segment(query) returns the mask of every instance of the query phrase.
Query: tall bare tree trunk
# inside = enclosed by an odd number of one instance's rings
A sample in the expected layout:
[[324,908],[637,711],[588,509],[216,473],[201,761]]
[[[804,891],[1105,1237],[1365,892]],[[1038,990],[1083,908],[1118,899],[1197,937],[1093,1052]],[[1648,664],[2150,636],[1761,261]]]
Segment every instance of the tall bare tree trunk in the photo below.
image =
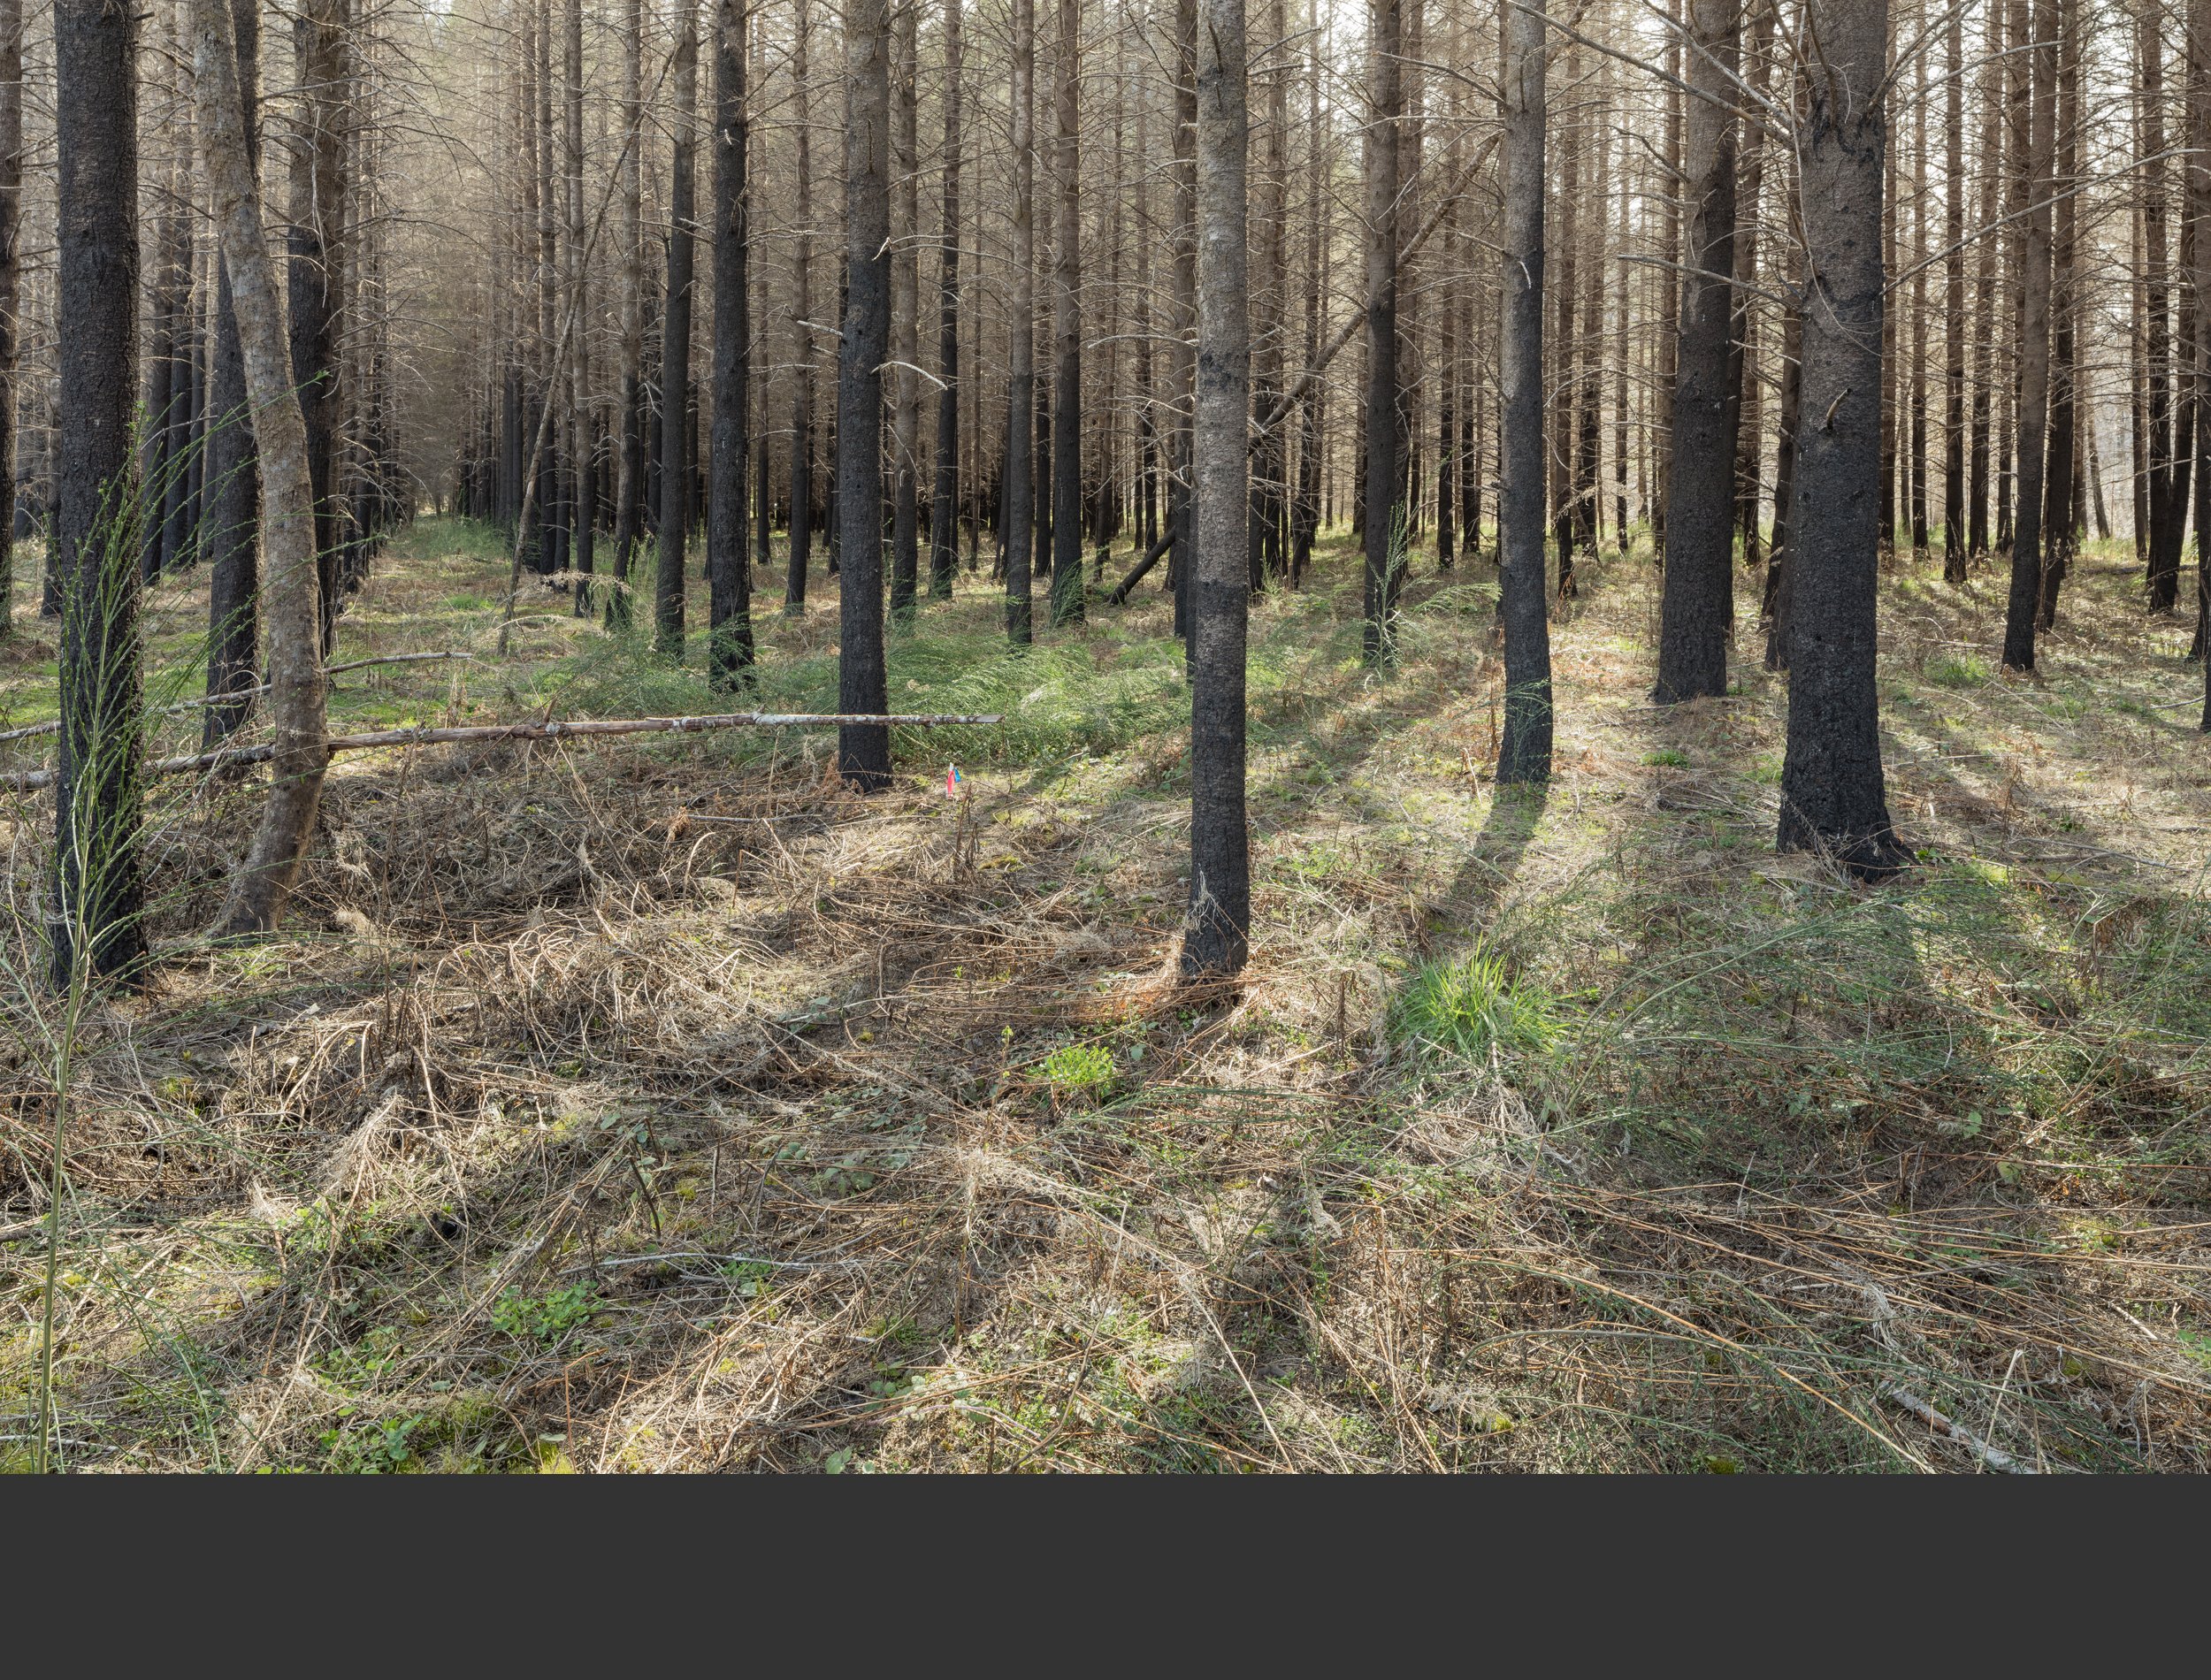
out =
[[585,329],[587,276],[584,193],[584,68],[582,0],[566,0],[563,33],[563,168],[565,288],[575,325],[570,350],[570,456],[575,487],[571,506],[570,569],[576,575],[575,611],[579,617],[594,614],[599,439],[591,377],[590,335]]
[[959,359],[961,126],[960,115],[963,51],[961,0],[944,0],[943,48],[945,65],[943,166],[943,235],[940,256],[938,373],[939,383],[934,479],[931,497],[930,590],[931,599],[950,599],[957,568],[957,515],[961,486],[959,475],[960,390]]
[[664,657],[681,658],[685,641],[686,541],[690,522],[689,461],[692,293],[695,257],[695,172],[697,115],[698,0],[678,0],[677,39],[669,75],[674,85],[673,142],[669,179],[668,262],[661,357],[662,440],[657,568],[654,597],[654,646]]
[[1250,341],[1246,250],[1248,141],[1245,0],[1203,0],[1197,62],[1197,363],[1194,436],[1195,551],[1191,556],[1192,809],[1190,879],[1180,971],[1187,980],[1224,978],[1241,973],[1247,957],[1250,920],[1250,877],[1245,805],[1245,676],[1248,602]]
[[1025,647],[1032,641],[1032,577],[1035,374],[1034,93],[1036,25],[1034,0],[1012,0],[1010,134],[1013,170],[1008,404],[1002,494],[1001,538],[1006,554],[1006,627],[1010,642]]
[[[883,364],[888,354],[891,309],[890,198],[891,0],[853,0],[846,13],[845,80],[848,99],[845,153],[846,291],[839,360],[837,472],[842,549],[840,567],[839,710],[848,714],[880,714],[888,708],[884,615]],[[839,729],[838,770],[847,782],[869,793],[889,786],[891,765],[887,726],[845,724]]]
[[1500,86],[1503,107],[1503,291],[1499,611],[1504,638],[1505,718],[1496,775],[1500,785],[1543,783],[1549,779],[1554,731],[1544,546],[1546,463],[1543,432],[1543,296],[1545,269],[1546,17],[1541,1],[1504,0]]
[[309,455],[310,435],[295,382],[275,265],[269,252],[258,188],[252,168],[236,44],[228,0],[190,0],[202,144],[233,292],[247,394],[255,412],[262,488],[261,530],[267,554],[266,608],[271,716],[275,739],[269,799],[217,925],[227,935],[271,931],[277,924],[310,834],[328,757],[316,542],[317,501]]
[[1891,874],[1909,859],[1887,813],[1878,733],[1876,594],[1879,542],[1880,352],[1885,292],[1882,251],[1888,0],[1806,0],[1806,27],[1822,51],[1806,76],[1805,112],[1794,141],[1801,161],[1799,222],[1806,241],[1800,426],[1786,566],[1794,597],[1789,630],[1789,701],[1778,847],[1817,851],[1864,879]]
[[1364,161],[1366,390],[1365,439],[1365,657],[1370,665],[1388,661],[1394,643],[1393,615],[1404,562],[1400,496],[1397,293],[1400,125],[1403,115],[1403,25],[1401,0],[1370,0],[1367,126]]
[[892,224],[891,355],[891,409],[892,536],[890,600],[892,617],[903,624],[913,621],[918,581],[918,490],[921,411],[918,334],[918,251],[919,225],[917,5],[907,3],[895,8],[891,100],[891,176],[896,210]]
[[628,628],[633,618],[631,581],[640,523],[643,404],[644,259],[642,221],[642,0],[627,0],[623,34],[623,118],[625,149],[619,163],[622,225],[620,324],[621,363],[616,399],[616,510],[612,539],[614,582],[607,592],[605,620],[609,630]]
[[1729,376],[1733,332],[1737,139],[1733,92],[1740,56],[1740,0],[1686,0],[1691,33],[1684,133],[1687,220],[1673,393],[1660,641],[1656,699],[1663,704],[1725,693],[1733,612],[1733,483],[1739,386]]
[[1053,404],[1051,497],[1052,540],[1050,618],[1053,625],[1083,621],[1081,411],[1082,391],[1080,297],[1080,0],[1058,0],[1056,147],[1058,237],[1054,257],[1053,332],[1056,365]]
[[50,576],[60,581],[62,630],[59,654],[60,744],[56,810],[56,891],[50,927],[52,983],[65,989],[84,972],[102,975],[126,973],[143,957],[140,732],[142,729],[137,486],[130,447],[137,342],[137,13],[103,0],[57,0],[54,11],[57,100],[58,248],[57,310],[60,427],[56,452],[57,507]]
[[[208,695],[241,697],[205,708],[203,750],[214,750],[249,715],[252,699],[241,692],[256,686],[259,632],[258,464],[227,260],[218,250],[216,335],[210,382],[206,542],[210,545]],[[249,171],[259,184],[259,0],[232,0]]]
[[2043,564],[2044,478],[2051,366],[2050,316],[2052,218],[2049,194],[2054,124],[2056,50],[2053,0],[2036,0],[2029,39],[2032,42],[2030,132],[2025,164],[2025,191],[2029,210],[2022,248],[2021,370],[2017,441],[2018,491],[2002,661],[2007,669],[2024,673],[2034,669],[2036,619]]
[[19,314],[21,297],[20,225],[23,171],[23,0],[0,0],[0,642],[11,637],[14,603],[14,535],[17,483]]
[[1967,297],[1965,276],[1964,202],[1967,187],[1962,153],[1964,78],[1963,11],[1961,7],[1951,15],[1947,27],[1947,68],[1944,134],[1946,179],[1945,227],[1945,401],[1944,571],[1946,582],[1959,585],[1965,581],[1968,553],[1965,510]]
[[347,0],[306,0],[294,17],[294,65],[299,81],[297,130],[291,144],[287,256],[289,353],[307,434],[308,467],[314,487],[315,534],[322,645],[326,656],[334,641],[340,538],[336,454],[341,398],[336,331],[340,298],[336,279],[343,260]]
[[746,549],[748,496],[751,339],[747,168],[749,130],[747,77],[748,15],[746,0],[715,0],[713,259],[714,263],[713,395],[707,545],[710,603],[708,669],[710,686],[723,691],[751,682],[755,654],[750,610],[750,571]]
[[792,322],[793,337],[792,424],[789,472],[790,500],[785,607],[787,615],[804,612],[813,527],[815,334],[811,320],[810,286],[813,253],[811,141],[807,54],[809,27],[807,0],[797,0],[792,62],[795,123],[797,236],[794,246]]

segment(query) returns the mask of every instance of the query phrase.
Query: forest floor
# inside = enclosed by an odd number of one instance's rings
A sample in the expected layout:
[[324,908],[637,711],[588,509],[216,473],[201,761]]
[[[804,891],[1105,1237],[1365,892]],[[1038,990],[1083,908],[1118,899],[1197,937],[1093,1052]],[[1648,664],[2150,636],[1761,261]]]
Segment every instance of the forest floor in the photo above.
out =
[[[244,950],[203,941],[252,790],[160,783],[152,855],[157,960],[145,987],[89,1010],[73,1069],[55,1314],[60,1455],[81,1470],[2200,1470],[2211,1462],[2211,955],[2202,894],[2211,771],[2184,622],[2146,621],[2123,553],[2087,557],[2034,681],[1996,676],[2001,576],[1953,591],[1908,556],[1884,582],[1882,690],[1891,806],[1917,867],[1870,890],[1772,847],[1786,693],[1739,628],[1740,692],[1666,712],[1648,704],[1658,591],[1647,553],[1592,565],[1555,617],[1559,773],[1545,796],[1496,794],[1493,569],[1415,567],[1393,670],[1361,668],[1356,556],[1335,541],[1309,587],[1256,603],[1252,645],[1253,962],[1239,995],[1195,999],[1173,985],[1187,829],[1187,689],[1158,590],[1009,656],[987,577],[891,641],[893,707],[1006,712],[1003,727],[899,735],[898,786],[863,801],[826,776],[832,737],[803,731],[433,749],[340,759],[287,933]],[[493,658],[506,564],[486,531],[427,519],[407,532],[341,620],[340,660],[450,649],[476,657],[341,676],[333,717],[363,725],[727,710],[700,677],[579,622],[533,588],[510,659]],[[9,869],[0,1093],[0,1462],[22,1463],[36,1381],[58,1014],[33,982],[43,809],[34,797],[0,814]],[[761,601],[762,704],[830,710],[835,691],[833,588],[795,619]],[[52,714],[51,628],[24,611],[0,680],[0,727]],[[187,579],[149,608],[157,693],[189,696],[204,590]]]

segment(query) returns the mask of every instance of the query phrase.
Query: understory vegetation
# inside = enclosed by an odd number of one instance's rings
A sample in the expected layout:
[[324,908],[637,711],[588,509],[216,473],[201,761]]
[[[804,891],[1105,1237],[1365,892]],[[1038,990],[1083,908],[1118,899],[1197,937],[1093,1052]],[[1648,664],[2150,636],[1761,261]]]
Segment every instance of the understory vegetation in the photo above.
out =
[[[2090,546],[2032,680],[1990,670],[2004,579],[1901,567],[1881,586],[1884,757],[1909,870],[1876,888],[1773,847],[1786,688],[1748,656],[1727,698],[1649,704],[1658,583],[1647,546],[1580,568],[1580,597],[1556,607],[1557,771],[1547,791],[1498,791],[1494,567],[1415,557],[1394,666],[1364,668],[1357,553],[1336,533],[1304,589],[1254,600],[1251,658],[1253,956],[1240,987],[1176,985],[1189,805],[1184,658],[1157,586],[1014,653],[985,578],[891,638],[892,709],[1005,713],[1003,726],[898,734],[892,790],[863,799],[835,779],[829,737],[796,730],[365,753],[334,765],[289,925],[272,940],[218,949],[201,937],[251,815],[254,783],[172,778],[154,792],[150,977],[87,1005],[71,1071],[54,1322],[59,1454],[73,1467],[245,1470],[1619,1469],[1704,1471],[2210,1469],[2211,957],[2202,896],[2207,744],[2191,727],[2185,624],[2141,617],[2131,556]],[[507,557],[485,529],[426,518],[406,531],[340,621],[338,661],[434,650],[473,655],[340,676],[331,727],[723,711],[697,654],[678,666],[533,592],[496,661]],[[37,1377],[59,1004],[40,986],[39,876],[51,816],[22,795],[6,814],[9,1002],[0,1041],[0,1417],[27,1417]],[[836,601],[760,620],[761,706],[834,710]],[[149,603],[153,692],[186,699],[205,595],[188,577]],[[25,612],[0,676],[0,728],[51,715],[51,630]]]

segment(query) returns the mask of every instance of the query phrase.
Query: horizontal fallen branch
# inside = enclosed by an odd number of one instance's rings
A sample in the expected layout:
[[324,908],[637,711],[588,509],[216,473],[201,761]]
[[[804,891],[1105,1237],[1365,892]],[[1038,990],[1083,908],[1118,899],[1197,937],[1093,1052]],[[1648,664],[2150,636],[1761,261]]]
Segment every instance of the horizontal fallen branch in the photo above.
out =
[[[325,743],[329,753],[394,747],[501,740],[548,740],[651,733],[687,733],[741,727],[769,728],[869,726],[927,727],[991,725],[1003,722],[1003,714],[882,714],[745,713],[682,717],[528,722],[506,724],[389,729],[331,737]],[[273,743],[155,760],[142,767],[148,775],[181,774],[264,762],[275,754]],[[0,786],[19,792],[35,791],[54,784],[56,772],[42,770],[0,777]]]
[[[474,658],[473,653],[461,650],[400,654],[346,661],[325,668],[325,677],[370,667]],[[172,716],[220,704],[234,703],[266,693],[270,686],[264,683],[247,688],[198,696],[163,708],[163,714]],[[53,735],[59,732],[60,723],[56,720],[0,731],[0,742]]]
[[2035,1466],[2024,1463],[2012,1455],[1985,1440],[1967,1427],[1948,1417],[1917,1395],[1893,1383],[1881,1391],[1884,1397],[1921,1419],[1932,1431],[1958,1443],[1991,1469],[2004,1473],[2031,1475],[2039,1473]]

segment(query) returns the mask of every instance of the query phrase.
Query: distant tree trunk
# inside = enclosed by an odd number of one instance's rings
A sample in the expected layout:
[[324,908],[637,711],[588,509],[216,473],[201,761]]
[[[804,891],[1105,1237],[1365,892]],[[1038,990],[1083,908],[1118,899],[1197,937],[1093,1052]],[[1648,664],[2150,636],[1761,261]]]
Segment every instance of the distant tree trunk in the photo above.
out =
[[620,309],[621,363],[616,400],[618,429],[613,553],[614,582],[607,592],[605,620],[608,630],[628,629],[633,617],[631,582],[634,553],[639,536],[643,442],[644,255],[642,224],[642,0],[627,0],[623,32],[623,123],[626,146],[619,163],[623,216],[622,280]]
[[894,9],[892,28],[891,179],[895,195],[893,200],[890,359],[892,494],[890,602],[894,621],[911,625],[918,585],[918,489],[921,406],[918,365],[918,250],[919,224],[917,6],[905,4]]
[[[202,750],[214,750],[249,716],[253,699],[241,692],[256,687],[258,653],[259,535],[256,525],[259,478],[253,417],[246,399],[245,373],[227,259],[218,251],[218,310],[210,405],[207,542],[211,545],[208,695],[240,697],[205,708]],[[260,141],[258,95],[260,0],[232,0],[233,37],[236,48],[249,170],[258,187]]]
[[747,0],[715,0],[714,168],[714,377],[707,547],[710,599],[709,681],[718,691],[751,682],[755,652],[750,613],[750,571],[746,551],[748,500],[746,477],[750,464],[748,361],[751,343],[747,169]]
[[1056,151],[1058,235],[1054,261],[1055,392],[1052,416],[1052,553],[1051,622],[1082,622],[1085,615],[1083,569],[1080,270],[1080,0],[1058,0]]
[[1370,0],[1367,126],[1364,157],[1366,392],[1365,440],[1365,657],[1371,666],[1389,660],[1394,639],[1393,614],[1403,562],[1398,450],[1397,297],[1399,160],[1398,125],[1403,116],[1402,62],[1404,49],[1401,0]]
[[1799,126],[1800,217],[1807,253],[1802,334],[1802,405],[1787,564],[1794,596],[1789,638],[1790,690],[1778,847],[1818,851],[1864,879],[1893,874],[1910,855],[1895,836],[1886,803],[1878,722],[1876,589],[1878,564],[1880,351],[1885,283],[1881,251],[1886,125],[1882,92],[1887,50],[1888,0],[1807,0],[1806,27],[1820,42],[1821,62],[1807,77],[1804,118]]
[[15,314],[22,304],[22,0],[0,0],[0,642],[15,634],[15,360],[19,360]]
[[1968,496],[1968,556],[1989,552],[1990,436],[1997,364],[1993,347],[1999,280],[1997,258],[2001,241],[1993,231],[1998,215],[2004,126],[2001,120],[2002,59],[2004,6],[2000,0],[1987,0],[1982,81],[1981,179],[1978,226],[1988,231],[1979,240],[1976,261],[1971,417]]
[[62,582],[55,910],[50,928],[51,980],[57,989],[71,986],[80,969],[101,976],[126,973],[142,958],[140,590],[137,493],[131,448],[139,281],[136,88],[137,12],[98,0],[57,0],[54,15],[57,83],[58,263],[57,294],[59,403],[53,572]]
[[21,294],[20,229],[23,166],[22,0],[0,0],[0,642],[11,637],[14,600],[14,544],[18,496],[17,469],[19,333],[18,317]]
[[2036,619],[2043,568],[2044,478],[2051,368],[2050,312],[2052,221],[2049,192],[2054,127],[2055,35],[2053,0],[2036,0],[2030,38],[2032,43],[2030,134],[2025,163],[2025,192],[2030,209],[2022,245],[2021,376],[2019,401],[2017,501],[2002,660],[2005,668],[2023,673],[2034,669]]
[[299,133],[292,144],[287,248],[289,355],[306,428],[309,472],[314,487],[315,535],[322,646],[326,656],[334,641],[340,551],[335,449],[340,413],[336,327],[340,299],[335,279],[341,259],[348,0],[306,0],[294,17],[294,39]]
[[[890,0],[853,0],[846,13],[845,76],[848,100],[845,152],[846,297],[839,357],[837,473],[841,532],[839,710],[850,714],[880,713],[887,709],[884,611],[883,364],[888,353],[891,308],[890,194],[891,27]],[[839,729],[838,769],[846,781],[866,793],[889,786],[891,767],[888,727],[847,724]]]
[[690,520],[687,444],[690,439],[692,293],[694,270],[698,27],[697,0],[679,0],[677,43],[669,73],[674,87],[673,141],[669,205],[669,230],[661,361],[662,409],[658,562],[654,601],[655,647],[663,656],[680,659],[684,651],[686,538]]
[[1249,575],[1246,523],[1249,516],[1248,447],[1251,354],[1246,256],[1248,138],[1245,0],[1203,0],[1197,63],[1197,363],[1194,435],[1195,551],[1191,556],[1192,811],[1190,877],[1180,971],[1187,980],[1224,978],[1241,973],[1247,958],[1250,920],[1250,878],[1245,806],[1245,676]]
[[1010,121],[1013,178],[1010,304],[1007,328],[1010,348],[1009,394],[1000,534],[1006,553],[1006,627],[1011,643],[1026,646],[1031,642],[1034,438],[1032,419],[1036,402],[1034,354],[1035,281],[1034,194],[1034,119],[1035,24],[1034,0],[1012,0],[1012,73]]
[[1967,576],[1965,394],[1967,325],[1964,223],[1966,181],[1962,159],[1964,67],[1963,7],[1953,12],[1947,26],[1948,74],[1947,80],[1944,137],[1946,173],[1945,243],[1946,251],[1944,569],[1946,583],[1962,584]]
[[2054,5],[2051,25],[2056,38],[2045,48],[2055,60],[2055,151],[2046,196],[2053,198],[2054,225],[2052,246],[2050,401],[2042,528],[2045,553],[2039,584],[2036,622],[2039,630],[2054,628],[2063,581],[2069,570],[2078,528],[2076,484],[2077,241],[2077,128],[2076,4]]
[[2204,406],[2211,401],[2211,0],[2190,0],[2187,12],[2189,51],[2188,114],[2191,148],[2186,175],[2189,211],[2195,229],[2192,248],[2197,401],[2199,411],[2195,432],[2194,507],[2198,569],[2196,656],[2202,661],[2207,691],[2200,728],[2211,734],[2211,413]]
[[269,560],[265,595],[269,646],[270,714],[276,738],[270,796],[218,923],[218,932],[233,935],[275,929],[312,829],[328,757],[315,527],[317,512],[309,455],[310,439],[289,355],[276,269],[269,251],[257,183],[255,179],[229,0],[190,0],[202,149],[233,290],[247,393],[256,416],[263,500],[260,524]]
[[2164,149],[2161,15],[2159,8],[2145,5],[2136,12],[2141,70],[2137,87],[2141,115],[2141,219],[2145,247],[2144,285],[2146,309],[2147,461],[2146,476],[2148,541],[2146,586],[2150,611],[2162,615],[2176,607],[2181,539],[2177,525],[2184,520],[2184,507],[2176,507],[2170,378],[2169,279]]
[[940,252],[938,392],[935,466],[930,508],[930,593],[933,599],[950,599],[957,568],[960,388],[959,364],[960,189],[962,34],[961,0],[944,0],[943,47],[945,68],[943,166],[943,236]]
[[811,320],[810,284],[813,251],[811,144],[807,61],[808,16],[807,0],[797,0],[791,71],[795,103],[796,204],[797,236],[792,261],[793,411],[789,473],[790,493],[785,613],[804,612],[815,513],[813,505],[815,338]]
[[1546,16],[1542,5],[1504,0],[1501,80],[1503,129],[1501,159],[1503,211],[1502,264],[1503,302],[1499,613],[1504,638],[1505,717],[1496,775],[1500,785],[1547,783],[1550,775],[1554,728],[1547,607],[1542,306],[1545,263]]
[[1672,401],[1671,465],[1656,699],[1663,704],[1725,693],[1733,611],[1733,483],[1738,386],[1729,376],[1733,330],[1737,142],[1733,88],[1740,55],[1740,0],[1686,0],[1693,41],[1689,53],[1684,140],[1687,220]]
[[1793,594],[1788,567],[1794,505],[1794,488],[1801,416],[1802,325],[1801,308],[1793,302],[1786,309],[1783,321],[1782,384],[1777,428],[1775,522],[1766,572],[1762,608],[1767,629],[1763,668],[1778,672],[1788,669],[1788,630]]
[[570,567],[576,575],[575,612],[585,618],[595,613],[598,429],[593,398],[585,294],[586,284],[583,115],[585,72],[582,0],[565,0],[563,57],[564,103],[563,128],[566,288],[574,323],[569,351],[570,379],[570,466],[574,479]]
[[1197,0],[1174,0],[1176,117],[1172,146],[1176,183],[1173,328],[1174,348],[1170,369],[1173,393],[1169,518],[1175,552],[1169,561],[1174,599],[1173,630],[1184,640],[1186,664],[1192,646],[1188,592],[1192,572],[1192,500],[1193,445],[1190,405],[1194,393],[1197,246],[1195,137],[1197,122]]

